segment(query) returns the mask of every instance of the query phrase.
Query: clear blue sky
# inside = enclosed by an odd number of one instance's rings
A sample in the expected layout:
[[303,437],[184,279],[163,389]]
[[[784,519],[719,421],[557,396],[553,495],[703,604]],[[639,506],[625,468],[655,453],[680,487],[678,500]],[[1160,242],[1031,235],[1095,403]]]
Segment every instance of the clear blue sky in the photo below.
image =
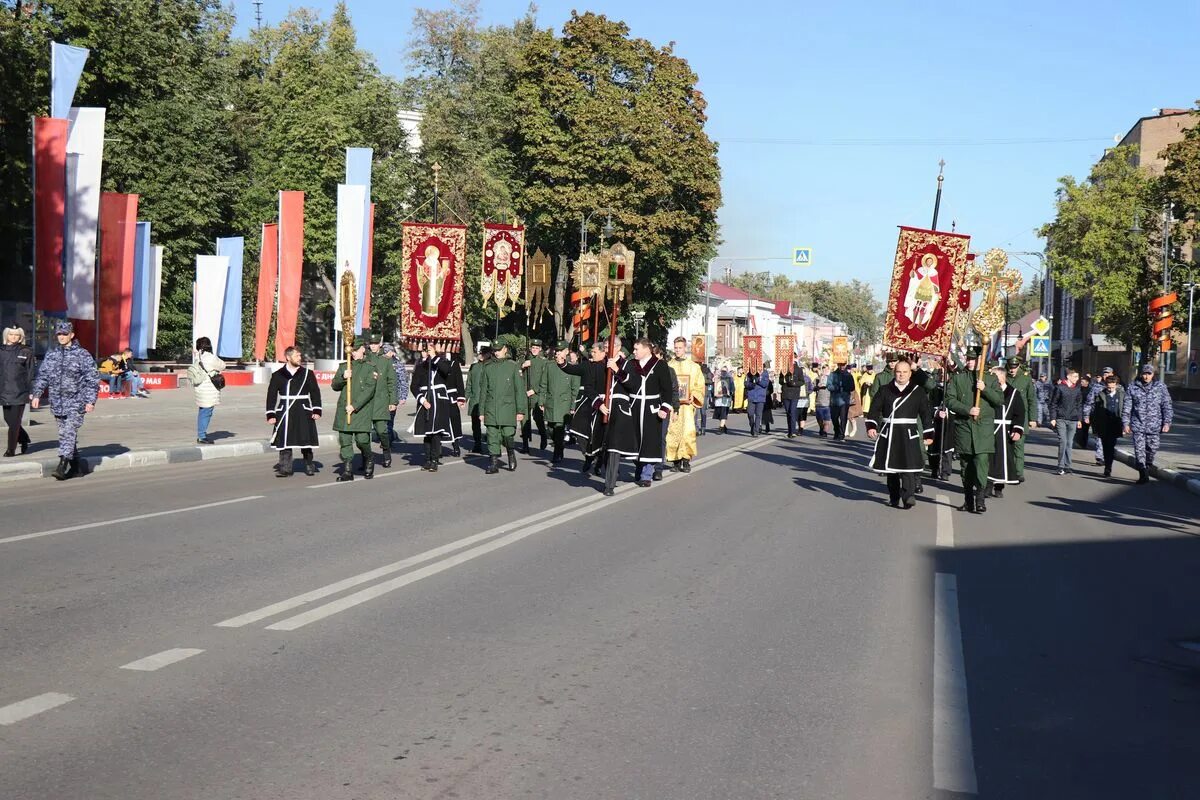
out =
[[[1033,230],[1051,217],[1056,178],[1069,173],[1082,177],[1107,146],[1156,107],[1192,107],[1200,95],[1200,70],[1193,37],[1200,28],[1200,2],[1173,0],[1151,4],[1063,0],[987,3],[871,0],[857,3],[602,0],[593,4],[545,0],[537,5],[540,25],[559,29],[574,7],[625,20],[634,34],[661,45],[674,40],[678,54],[690,61],[709,104],[709,133],[720,145],[724,205],[720,215],[723,256],[790,256],[793,245],[814,247],[815,266],[801,271],[785,263],[735,265],[735,271],[768,268],[794,277],[867,280],[880,298],[886,296],[898,224],[929,226],[939,157],[947,161],[940,229],[956,220],[959,232],[971,233],[973,249],[1041,250]],[[402,77],[414,7],[444,8],[443,0],[348,0],[361,46],[374,53],[383,71]],[[528,8],[522,0],[479,0],[484,24],[511,22]],[[328,13],[335,0],[300,3],[264,0],[265,20],[277,22],[291,6],[304,5]],[[254,16],[250,0],[234,0],[243,27]]]

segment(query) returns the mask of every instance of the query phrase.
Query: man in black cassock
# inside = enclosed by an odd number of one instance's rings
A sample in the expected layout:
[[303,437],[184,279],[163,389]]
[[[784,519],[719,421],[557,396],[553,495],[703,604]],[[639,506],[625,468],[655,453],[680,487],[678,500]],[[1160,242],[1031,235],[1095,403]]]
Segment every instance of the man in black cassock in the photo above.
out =
[[304,463],[304,474],[311,476],[316,472],[312,451],[320,444],[316,422],[322,414],[320,390],[314,373],[302,365],[303,355],[299,348],[292,346],[285,349],[285,365],[272,374],[268,387],[266,406],[266,420],[275,427],[270,440],[271,446],[279,452],[279,460],[275,468],[276,477],[290,477],[294,471],[294,448],[300,448]]
[[875,442],[870,464],[871,470],[887,476],[890,506],[911,509],[914,505],[913,496],[917,486],[917,478],[925,468],[926,456],[924,448],[932,444],[934,431],[929,399],[925,389],[914,382],[911,363],[902,357],[895,363],[893,380],[882,385],[872,398],[866,422],[868,437]]
[[449,392],[452,373],[458,367],[445,352],[443,346],[430,343],[426,347],[423,360],[416,365],[413,374],[410,389],[418,404],[414,426],[414,434],[423,438],[425,458],[421,469],[436,472],[441,460],[442,439],[453,436],[450,419],[453,404]]
[[991,371],[996,377],[1004,398],[1003,403],[995,408],[995,452],[991,455],[988,476],[990,496],[1001,498],[1006,485],[1019,483],[1016,443],[1023,437],[1027,419],[1027,403],[1019,390],[1008,382],[1008,374],[1004,366],[994,366]]
[[663,462],[664,454],[662,428],[672,409],[672,374],[665,361],[653,355],[651,341],[643,338],[634,343],[633,356],[622,363],[616,358],[608,358],[608,368],[613,374],[612,408],[601,405],[599,411],[609,415],[606,439],[608,457],[604,494],[610,496],[614,493],[619,461],[623,458],[642,465],[636,481],[640,487],[651,486],[655,464]]
[[580,471],[586,474],[595,460],[598,475],[602,462],[598,457],[605,443],[606,424],[599,408],[604,401],[608,368],[606,362],[607,347],[605,342],[597,341],[591,347],[589,361],[572,364],[568,361],[561,367],[566,374],[580,377],[580,390],[573,407],[567,432],[577,443],[586,458]]

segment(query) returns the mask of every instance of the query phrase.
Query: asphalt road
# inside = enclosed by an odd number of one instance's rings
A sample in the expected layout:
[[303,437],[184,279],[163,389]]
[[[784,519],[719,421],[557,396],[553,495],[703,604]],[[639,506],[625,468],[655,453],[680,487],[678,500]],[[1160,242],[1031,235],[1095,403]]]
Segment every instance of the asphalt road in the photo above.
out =
[[694,471],[643,490],[626,483],[611,500],[573,468],[551,470],[541,457],[523,459],[516,474],[484,475],[478,458],[426,475],[400,460],[373,480],[333,485],[331,474],[275,480],[268,460],[244,459],[99,473],[62,484],[39,480],[0,488],[0,799],[19,800],[494,798],[1056,798],[1194,798],[1200,779],[1200,657],[1176,640],[1200,639],[1200,525],[1195,498],[1169,486],[1134,487],[1130,468],[1105,483],[1088,464],[1075,476],[1054,477],[1045,433],[1031,446],[1031,479],[980,517],[952,511],[958,487],[930,484],[915,510],[886,507],[882,481],[865,470],[867,443],[738,435],[704,437]]

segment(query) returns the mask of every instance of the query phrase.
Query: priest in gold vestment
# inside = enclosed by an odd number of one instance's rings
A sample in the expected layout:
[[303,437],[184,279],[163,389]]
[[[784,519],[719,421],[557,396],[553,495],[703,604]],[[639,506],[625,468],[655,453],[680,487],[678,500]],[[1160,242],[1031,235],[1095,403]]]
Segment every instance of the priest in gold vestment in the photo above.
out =
[[679,408],[671,418],[667,433],[666,458],[681,472],[690,472],[690,461],[697,451],[696,411],[702,407],[705,399],[705,385],[703,373],[699,365],[691,357],[688,341],[681,336],[673,341],[675,357],[669,361],[669,368],[676,374],[679,390]]

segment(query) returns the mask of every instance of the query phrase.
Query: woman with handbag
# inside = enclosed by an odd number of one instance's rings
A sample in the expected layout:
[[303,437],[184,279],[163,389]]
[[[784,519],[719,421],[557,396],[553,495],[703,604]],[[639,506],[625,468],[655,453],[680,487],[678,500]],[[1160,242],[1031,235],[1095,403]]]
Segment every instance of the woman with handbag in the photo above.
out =
[[214,409],[220,403],[220,390],[225,386],[225,380],[221,373],[226,367],[225,363],[214,355],[211,340],[207,337],[201,337],[196,340],[193,364],[188,368],[188,375],[193,387],[196,404],[198,408],[197,425],[197,444],[210,444],[214,441],[208,438],[207,433]]

